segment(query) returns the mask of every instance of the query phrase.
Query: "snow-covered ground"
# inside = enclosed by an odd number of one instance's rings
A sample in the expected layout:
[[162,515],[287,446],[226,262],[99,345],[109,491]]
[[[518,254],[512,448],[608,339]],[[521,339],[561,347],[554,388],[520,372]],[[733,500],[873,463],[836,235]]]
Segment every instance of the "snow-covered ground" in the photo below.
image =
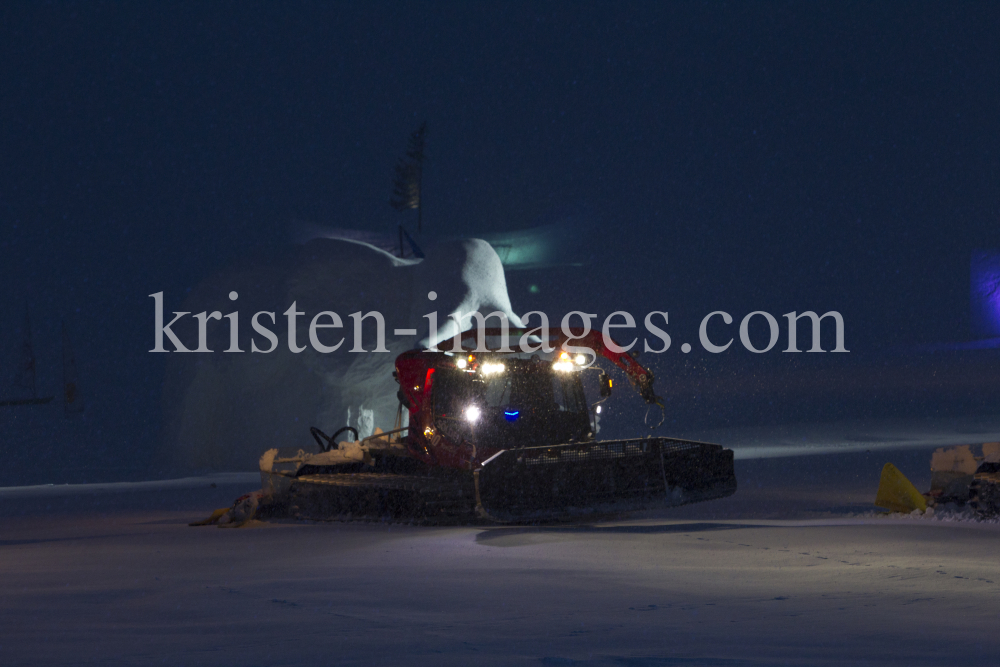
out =
[[928,418],[918,421],[911,419],[861,419],[830,422],[810,422],[763,426],[710,429],[685,432],[684,437],[711,442],[723,443],[734,450],[737,459],[810,456],[820,454],[870,452],[875,451],[888,453],[901,450],[931,449],[944,446],[1000,441],[1000,417],[979,416]]
[[242,529],[186,526],[253,486],[251,476],[219,476],[137,485],[0,490],[0,664],[297,665],[301,664],[554,665],[994,665],[1000,648],[1000,529],[996,524],[877,517],[871,504],[881,464],[892,459],[921,487],[927,486],[928,449],[739,460],[736,467],[741,489],[731,498],[605,524],[551,527],[423,527],[365,524],[272,523]]

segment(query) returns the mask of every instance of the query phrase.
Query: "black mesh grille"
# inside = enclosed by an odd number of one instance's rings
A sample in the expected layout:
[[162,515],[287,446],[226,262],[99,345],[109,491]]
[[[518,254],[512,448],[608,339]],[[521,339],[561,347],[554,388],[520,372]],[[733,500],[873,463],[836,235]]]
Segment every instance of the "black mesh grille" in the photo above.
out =
[[618,508],[614,511],[646,506],[650,503],[669,506],[729,495],[736,490],[732,451],[713,444],[662,438],[644,438],[627,440],[581,443],[503,451],[485,463],[477,472],[477,494],[482,508],[490,516],[505,520],[572,513],[575,509]]
[[635,439],[615,442],[582,444],[578,446],[566,445],[554,448],[530,448],[517,451],[517,461],[528,466],[555,464],[577,461],[595,461],[616,459],[657,454],[657,445],[666,457],[688,451],[700,450],[705,446],[699,443],[689,443],[664,439]]

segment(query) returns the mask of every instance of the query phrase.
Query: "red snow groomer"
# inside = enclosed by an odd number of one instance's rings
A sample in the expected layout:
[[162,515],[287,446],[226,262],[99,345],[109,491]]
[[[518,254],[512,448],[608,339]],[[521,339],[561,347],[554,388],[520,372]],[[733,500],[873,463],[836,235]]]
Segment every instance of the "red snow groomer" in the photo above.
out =
[[[555,352],[545,356],[483,345],[452,351],[413,350],[399,355],[394,366],[400,404],[396,429],[358,440],[356,430],[347,426],[330,437],[312,428],[321,452],[284,457],[272,449],[260,460],[265,493],[273,507],[284,508],[294,516],[315,519],[385,519],[439,522],[483,519],[501,522],[557,521],[697,502],[732,495],[736,489],[732,450],[713,444],[653,436],[620,440],[594,440],[595,423],[603,402],[612,394],[612,379],[587,356],[558,349],[568,339],[560,332],[550,341]],[[623,371],[648,405],[664,408],[653,390],[653,375],[628,354],[614,352],[606,346],[599,331],[571,341],[576,348],[588,348]],[[581,375],[597,373],[601,399],[590,405],[585,395]],[[501,329],[463,332],[460,340],[506,340]],[[335,438],[344,431],[354,431],[354,442],[334,443]],[[528,335],[536,331],[510,329],[509,337]],[[401,426],[403,408],[408,411],[408,426]]]

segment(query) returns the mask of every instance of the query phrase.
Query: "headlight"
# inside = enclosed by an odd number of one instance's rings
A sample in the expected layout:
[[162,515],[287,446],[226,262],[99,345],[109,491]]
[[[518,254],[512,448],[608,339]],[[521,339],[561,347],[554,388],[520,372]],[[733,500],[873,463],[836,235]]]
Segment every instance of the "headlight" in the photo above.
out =
[[478,406],[472,405],[467,407],[465,411],[465,419],[470,422],[476,422],[481,415],[481,410]]
[[502,363],[485,363],[481,366],[481,370],[484,375],[494,374],[497,373],[501,373],[505,371],[505,365]]
[[459,369],[465,369],[467,366],[467,361],[463,358],[459,358],[461,359],[456,360],[456,367]]

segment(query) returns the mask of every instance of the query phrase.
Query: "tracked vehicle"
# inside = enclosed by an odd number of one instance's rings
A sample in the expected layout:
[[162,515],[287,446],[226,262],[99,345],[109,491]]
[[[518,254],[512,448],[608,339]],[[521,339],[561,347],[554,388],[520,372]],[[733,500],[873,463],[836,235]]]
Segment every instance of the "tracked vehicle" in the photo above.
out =
[[[510,522],[562,521],[701,501],[728,496],[736,491],[732,451],[714,444],[651,436],[620,440],[595,440],[601,406],[612,394],[612,378],[593,361],[601,359],[618,367],[662,421],[662,403],[653,390],[653,375],[630,355],[609,350],[599,332],[575,341],[569,352],[558,349],[567,340],[561,333],[553,337],[553,355],[525,354],[485,343],[538,333],[518,330],[485,329],[475,348],[454,346],[453,351],[417,350],[404,353],[396,359],[394,375],[400,386],[396,429],[358,440],[356,430],[347,426],[330,437],[313,427],[312,434],[320,449],[318,453],[269,451],[261,459],[264,499],[272,511],[310,519],[383,519],[439,523],[481,521]],[[596,372],[600,391],[599,401],[588,403],[581,377]],[[343,432],[353,432],[353,441],[334,442]],[[460,335],[463,344],[478,334],[473,330]],[[576,353],[585,348],[594,356]],[[409,423],[402,425],[404,409]]]

